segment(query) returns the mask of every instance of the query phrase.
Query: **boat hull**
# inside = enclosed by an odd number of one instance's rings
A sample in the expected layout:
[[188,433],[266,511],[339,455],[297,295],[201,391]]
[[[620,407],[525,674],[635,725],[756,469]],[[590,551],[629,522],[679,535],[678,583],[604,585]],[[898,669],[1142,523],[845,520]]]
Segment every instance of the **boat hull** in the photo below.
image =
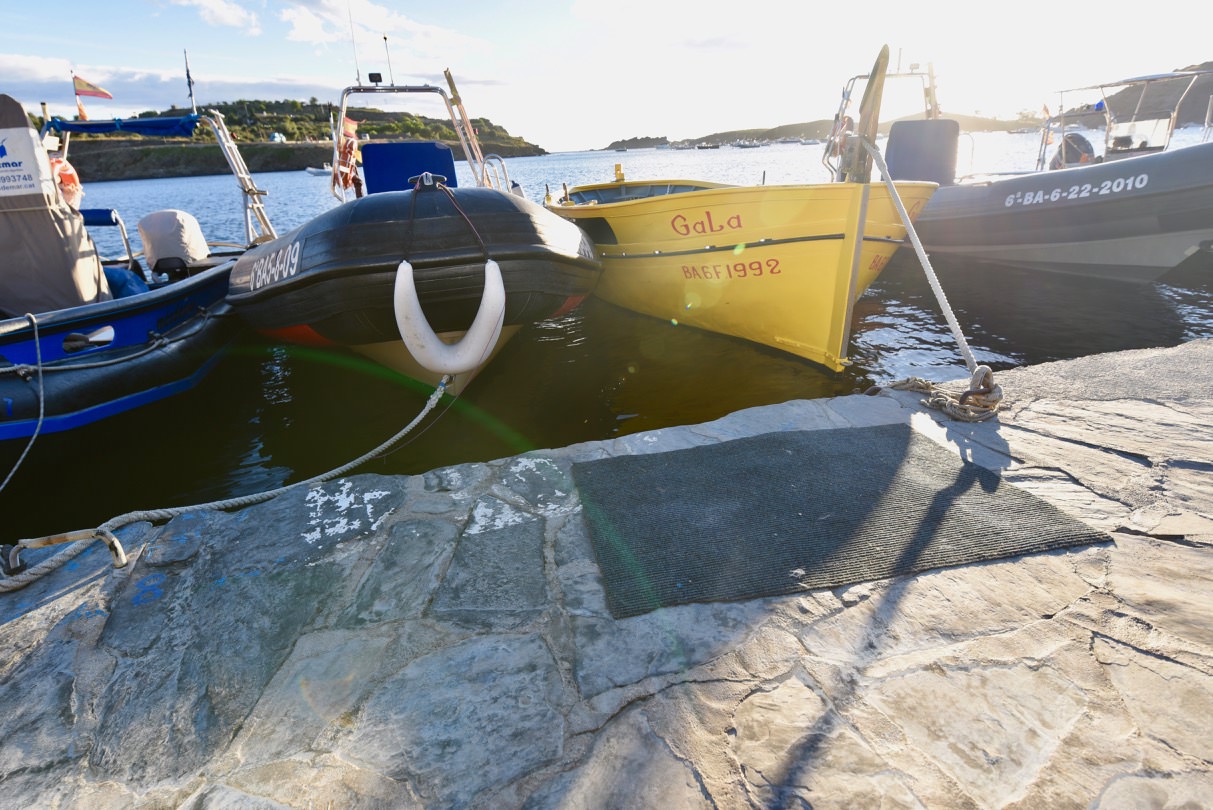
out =
[[929,253],[1037,270],[1124,281],[1151,282],[1186,261],[1203,261],[1213,267],[1213,142],[1164,152],[1058,170],[940,187],[916,222],[916,231]]
[[[0,321],[0,441],[4,441],[72,430],[190,389],[208,373],[228,344],[238,335],[240,324],[224,300],[231,262],[166,287],[129,297],[43,314],[38,318],[37,341],[33,327],[24,317]],[[112,338],[104,344],[70,351],[82,336],[96,333],[112,327]],[[39,349],[42,369],[40,390],[38,369]]]
[[[607,301],[644,314],[740,338],[788,352],[838,371],[845,367],[853,303],[876,278],[907,234],[886,186],[830,182],[816,185],[736,187],[702,184],[702,189],[604,203],[551,205],[551,209],[582,226],[593,237],[603,263],[603,276],[594,294]],[[911,217],[921,210],[936,187],[934,183],[898,183],[898,192]],[[688,181],[653,181],[649,186],[685,187]],[[609,185],[585,188],[607,190],[603,197],[610,200]],[[570,198],[584,200],[574,188]]]
[[[602,270],[592,243],[581,231],[526,199],[488,188],[451,189],[455,202],[438,191],[383,192],[347,202],[279,238],[249,250],[235,265],[227,298],[246,323],[261,332],[289,342],[341,346],[360,351],[410,376],[432,383],[442,374],[405,370],[419,368],[401,340],[392,301],[400,262],[407,259],[413,268],[418,299],[432,330],[448,343],[457,340],[474,320],[482,299],[486,258],[492,258],[500,266],[505,292],[504,327],[516,327],[554,317],[576,307],[592,290]],[[516,329],[502,329],[507,339]],[[399,356],[390,358],[392,345]]]

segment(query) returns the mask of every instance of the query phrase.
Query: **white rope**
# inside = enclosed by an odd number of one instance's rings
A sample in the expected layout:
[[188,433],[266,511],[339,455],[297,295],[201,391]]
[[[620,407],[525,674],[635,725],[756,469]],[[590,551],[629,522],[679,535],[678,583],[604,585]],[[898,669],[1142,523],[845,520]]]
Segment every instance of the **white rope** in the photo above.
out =
[[865,137],[861,142],[878,167],[931,287],[934,292],[971,375],[969,390],[958,395],[943,389],[925,380],[913,377],[894,383],[889,387],[901,390],[918,390],[930,394],[921,404],[944,412],[956,419],[964,421],[978,421],[990,418],[999,410],[1002,397],[1001,388],[994,383],[992,370],[987,366],[978,364],[966,340],[901,199],[885,162],[878,148]]
[[43,375],[43,369],[38,320],[33,314],[26,313],[24,317],[29,321],[33,329],[34,342],[36,359],[36,369],[38,381],[38,394],[39,414],[35,429],[23,451],[0,486],[0,493],[4,490],[24,461],[39,435],[44,421],[45,403],[45,393]]
[[[86,536],[65,550],[34,567],[0,581],[0,593],[19,589],[49,572],[56,569],[82,552],[93,539],[104,539],[118,559],[125,565],[125,555],[113,532],[120,527],[139,521],[159,522],[190,512],[206,510],[223,510],[248,506],[267,501],[289,491],[303,488],[335,478],[380,455],[399,442],[421,422],[439,402],[451,377],[445,374],[418,415],[394,436],[373,450],[338,468],[299,482],[264,492],[201,504],[164,509],[132,511],[110,519],[96,529],[69,533],[61,536],[65,542],[82,534]],[[13,550],[13,558],[21,548],[36,547],[40,541],[21,540]]]
[[881,172],[892,199],[906,229],[907,233],[932,288],[943,310],[944,315],[960,349],[970,373],[976,370],[977,364],[944,293],[909,216],[899,195],[885,163],[878,149],[866,139],[862,139],[862,143],[874,160]]
[[915,377],[892,383],[890,387],[896,390],[911,390],[928,394],[927,398],[920,401],[924,406],[944,412],[956,420],[972,422],[983,421],[993,416],[999,409],[1002,397],[1001,388],[993,382],[992,371],[985,365],[979,366],[970,381],[970,390],[957,393],[949,391],[926,380]]

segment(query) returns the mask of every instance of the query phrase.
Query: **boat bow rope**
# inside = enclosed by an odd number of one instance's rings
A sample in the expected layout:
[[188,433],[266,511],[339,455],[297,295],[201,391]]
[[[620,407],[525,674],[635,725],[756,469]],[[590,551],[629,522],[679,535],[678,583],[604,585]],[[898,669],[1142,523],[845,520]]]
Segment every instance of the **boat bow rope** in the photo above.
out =
[[[31,325],[33,332],[36,362],[37,398],[39,409],[38,419],[34,431],[24,449],[5,478],[0,484],[0,493],[4,490],[24,461],[41,432],[45,416],[45,392],[39,323],[37,317],[31,313],[25,313],[24,317],[28,320]],[[12,366],[7,368],[0,368],[0,374],[10,371],[21,375],[28,380],[31,376],[26,368],[21,366]]]
[[860,135],[860,141],[879,169],[911,242],[938,301],[971,375],[969,389],[959,394],[944,389],[928,381],[914,377],[893,383],[890,387],[899,390],[916,390],[929,395],[921,404],[939,410],[960,421],[982,421],[991,417],[999,410],[1002,400],[1002,389],[994,382],[993,373],[989,366],[977,363],[935,273],[878,148],[868,137]]

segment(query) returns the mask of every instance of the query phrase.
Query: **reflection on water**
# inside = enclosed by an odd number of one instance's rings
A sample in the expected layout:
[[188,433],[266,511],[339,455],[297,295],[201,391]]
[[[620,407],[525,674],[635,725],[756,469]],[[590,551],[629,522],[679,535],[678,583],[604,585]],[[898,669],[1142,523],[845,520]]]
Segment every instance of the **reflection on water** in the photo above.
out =
[[[1185,277],[1178,273],[1154,285],[1139,285],[1033,272],[1016,268],[933,259],[932,266],[963,333],[978,360],[996,369],[1130,349],[1174,345],[1213,334],[1212,285],[1209,278]],[[951,369],[953,379],[968,376],[941,308],[914,253],[901,250],[857,307],[851,358],[881,378],[901,378],[911,374],[939,379],[941,370]]]
[[[851,393],[913,375],[936,381],[968,377],[959,350],[913,252],[902,251],[856,306],[851,349],[852,367],[839,375],[766,347],[641,316],[593,299],[573,314],[523,329],[457,400],[445,399],[425,423],[390,454],[365,464],[358,472],[402,474],[714,419],[748,407]],[[257,492],[321,474],[360,456],[395,434],[420,411],[431,391],[349,353],[278,346],[247,335],[195,391],[69,436],[43,436],[0,499],[6,507],[6,527],[0,542],[93,526],[125,511],[185,505]],[[934,267],[976,359],[998,369],[1117,350],[1170,345],[1213,335],[1213,285],[1207,273],[1176,276],[1144,287],[942,262]],[[698,152],[645,151],[536,158],[510,163],[532,197],[542,196],[544,182],[606,180],[615,162],[641,167],[671,160],[716,161],[733,172],[758,173],[764,160],[796,161],[769,181],[791,182],[796,171],[810,172],[819,157],[817,147],[787,145],[748,150]],[[211,209],[230,209],[238,193],[229,177],[190,180],[86,184],[89,206],[118,206],[132,229],[141,213],[165,207],[163,194],[150,194],[148,183],[170,188],[180,208],[197,211],[207,203],[189,194],[215,195]],[[280,232],[329,207],[326,179],[291,172],[257,177],[271,192],[268,205]],[[238,237],[241,222],[199,215],[210,238]],[[661,174],[737,181],[728,174],[688,163]],[[22,447],[3,448],[0,473],[6,473]]]

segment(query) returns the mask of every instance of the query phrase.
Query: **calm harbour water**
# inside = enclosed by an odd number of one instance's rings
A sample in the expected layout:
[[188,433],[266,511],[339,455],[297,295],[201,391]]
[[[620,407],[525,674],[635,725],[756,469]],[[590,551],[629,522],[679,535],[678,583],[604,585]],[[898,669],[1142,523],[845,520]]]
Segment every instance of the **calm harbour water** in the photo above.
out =
[[[852,367],[839,375],[767,348],[634,314],[593,299],[565,318],[525,328],[457,399],[444,401],[425,423],[390,454],[361,466],[356,472],[412,474],[448,465],[709,420],[752,406],[847,394],[914,375],[939,382],[968,376],[960,352],[913,252],[904,249],[856,306],[851,351]],[[0,499],[9,517],[1,541],[90,527],[125,511],[186,505],[257,492],[319,475],[362,455],[395,434],[420,411],[430,391],[346,352],[283,347],[249,336],[240,339],[198,389],[67,437],[42,436]],[[941,283],[977,360],[998,369],[1126,349],[1174,345],[1213,334],[1213,280],[1181,274],[1145,288],[1023,272],[935,264]],[[608,181],[619,162],[629,178],[679,177],[748,184],[824,182],[820,146],[783,144],[751,149],[563,153],[508,161],[511,176],[538,202],[548,187]],[[243,233],[238,187],[230,176],[85,184],[85,207],[116,207],[137,242],[136,221],[150,211],[173,206],[195,214],[210,240],[240,240]],[[299,171],[257,175],[271,219],[281,234],[334,205],[326,179]],[[1002,171],[1034,165],[1037,136],[993,133],[972,136],[972,163],[962,156],[960,171]],[[117,234],[97,234],[103,254],[119,252]],[[1177,142],[1195,142],[1198,130],[1179,132]]]

